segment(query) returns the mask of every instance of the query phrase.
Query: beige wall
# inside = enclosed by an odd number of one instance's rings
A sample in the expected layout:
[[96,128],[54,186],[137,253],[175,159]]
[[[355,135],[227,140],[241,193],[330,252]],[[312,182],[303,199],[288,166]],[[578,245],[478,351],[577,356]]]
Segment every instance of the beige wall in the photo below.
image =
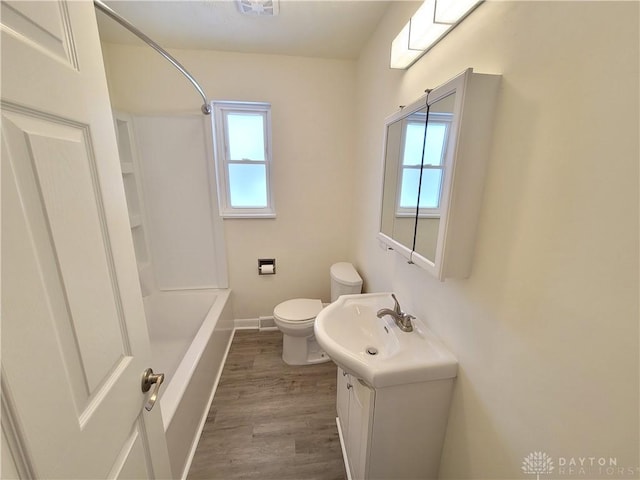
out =
[[[330,301],[329,267],[334,262],[347,260],[351,214],[354,144],[353,140],[355,69],[354,61],[329,60],[282,56],[180,50],[172,52],[198,80],[212,100],[268,101],[272,104],[273,149],[274,161],[272,172],[277,219],[230,219],[224,221],[230,281],[234,298],[234,315],[237,319],[271,315],[274,306],[287,298],[310,297]],[[112,100],[117,109],[134,113],[198,112],[201,102],[195,90],[155,52],[149,48],[108,44],[103,46]],[[258,257],[276,258],[278,273],[274,276],[257,276]]]
[[[418,5],[398,2],[393,5],[358,61],[357,171],[362,173],[355,184],[353,257],[370,291],[396,290],[405,309],[425,320],[459,358],[460,366],[440,472],[442,478],[530,478],[521,471],[523,457],[534,451],[544,451],[555,459],[554,479],[561,476],[559,457],[617,457],[618,466],[638,467],[638,442],[638,346],[639,88],[638,2],[485,2],[451,34],[407,71],[388,70],[389,44]],[[375,236],[378,225],[383,123],[386,116],[421,95],[426,87],[435,87],[468,67],[503,76],[472,275],[469,279],[440,282],[392,253],[381,250]],[[569,478],[596,478],[600,472],[592,470]]]

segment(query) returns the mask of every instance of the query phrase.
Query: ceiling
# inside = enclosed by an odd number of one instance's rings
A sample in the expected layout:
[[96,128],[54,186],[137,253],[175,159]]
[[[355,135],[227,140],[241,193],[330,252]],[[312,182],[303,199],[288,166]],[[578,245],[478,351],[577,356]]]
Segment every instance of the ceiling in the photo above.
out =
[[[104,2],[164,48],[203,49],[251,53],[274,54],[343,59],[356,59],[389,5],[390,1],[374,0],[304,0],[280,0],[278,15],[270,17],[243,15],[233,0],[192,0],[184,1],[145,0],[123,1],[108,0]],[[104,14],[98,12],[98,24],[102,40],[109,43],[142,44],[140,40]]]

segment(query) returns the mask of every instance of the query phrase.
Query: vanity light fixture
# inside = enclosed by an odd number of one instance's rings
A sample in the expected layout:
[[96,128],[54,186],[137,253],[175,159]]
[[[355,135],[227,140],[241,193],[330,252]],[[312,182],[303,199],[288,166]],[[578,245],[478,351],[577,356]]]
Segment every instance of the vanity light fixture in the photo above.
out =
[[412,65],[416,60],[432,47],[477,7],[484,0],[425,0],[398,35],[392,42],[390,68],[405,69]]
[[409,32],[408,48],[411,50],[425,51],[437,42],[451,27],[451,23],[435,22],[436,0],[425,0],[424,2],[412,17],[409,22],[410,27]]
[[391,47],[391,60],[390,67],[396,69],[405,69],[421,56],[423,53],[422,51],[408,48],[409,44],[410,23],[409,21],[393,41]]
[[435,9],[434,22],[443,23],[448,23],[453,26],[461,21],[477,7],[483,0],[435,0]]

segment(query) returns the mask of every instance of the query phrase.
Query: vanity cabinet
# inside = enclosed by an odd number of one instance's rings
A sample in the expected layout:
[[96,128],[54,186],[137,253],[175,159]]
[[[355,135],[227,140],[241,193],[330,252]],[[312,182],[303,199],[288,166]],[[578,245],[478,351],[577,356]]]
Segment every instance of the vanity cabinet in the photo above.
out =
[[453,383],[452,378],[374,389],[342,368],[338,366],[337,381],[337,421],[346,470],[350,480],[374,479],[378,480],[419,479],[437,478],[442,446],[445,434]]

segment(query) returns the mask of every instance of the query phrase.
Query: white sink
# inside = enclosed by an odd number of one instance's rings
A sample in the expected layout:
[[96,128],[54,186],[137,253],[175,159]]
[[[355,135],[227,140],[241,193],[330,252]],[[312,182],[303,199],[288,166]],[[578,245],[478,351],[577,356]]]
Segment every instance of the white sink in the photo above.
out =
[[411,332],[402,332],[389,315],[379,319],[376,314],[381,308],[393,308],[394,302],[390,293],[373,293],[375,294],[344,295],[321,311],[315,321],[315,335],[319,344],[335,362],[346,371],[361,379],[374,388],[436,380],[455,377],[457,373],[457,360],[433,333],[424,326],[420,320],[411,320],[415,329]]

